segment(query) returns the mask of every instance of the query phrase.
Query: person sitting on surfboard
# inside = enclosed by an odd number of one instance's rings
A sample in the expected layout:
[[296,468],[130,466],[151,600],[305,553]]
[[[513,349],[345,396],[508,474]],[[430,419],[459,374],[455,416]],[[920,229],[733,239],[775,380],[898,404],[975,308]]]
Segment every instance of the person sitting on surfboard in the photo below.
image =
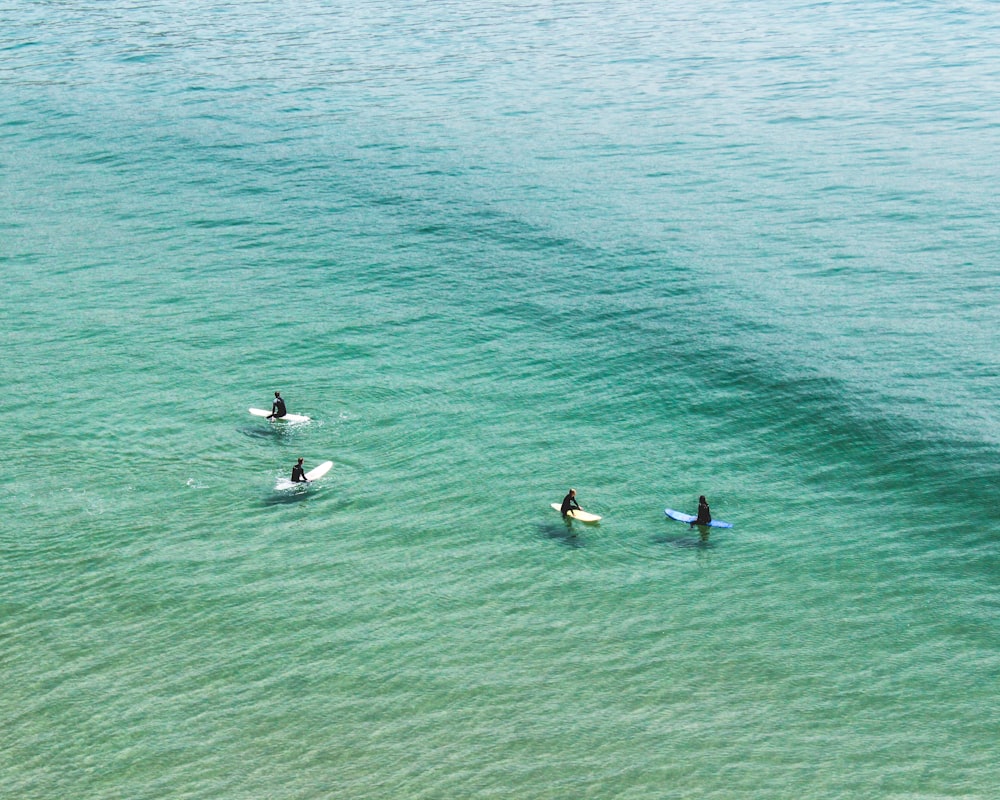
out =
[[561,515],[565,518],[570,510],[581,510],[575,498],[576,494],[575,489],[570,489],[568,493],[564,498],[561,507]]
[[705,497],[700,495],[699,500],[698,511],[696,519],[691,524],[692,526],[697,525],[706,525],[711,523],[712,519],[709,505]]
[[291,478],[291,482],[308,482],[308,480],[305,476],[305,471],[303,465],[303,458],[298,458],[297,464],[293,466]]
[[285,402],[281,397],[280,392],[276,391],[274,392],[275,398],[272,405],[272,412],[266,419],[272,419],[284,417],[287,413],[286,409]]

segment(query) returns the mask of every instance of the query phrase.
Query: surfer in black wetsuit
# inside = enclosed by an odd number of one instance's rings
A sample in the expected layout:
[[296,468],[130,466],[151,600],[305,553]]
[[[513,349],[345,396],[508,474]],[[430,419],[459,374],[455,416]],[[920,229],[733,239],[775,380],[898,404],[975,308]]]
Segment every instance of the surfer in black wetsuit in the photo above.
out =
[[704,496],[700,496],[697,517],[691,524],[692,526],[696,525],[706,525],[711,523],[712,519],[708,502]]
[[561,515],[565,518],[570,510],[581,510],[575,498],[576,494],[575,489],[570,489],[568,493],[564,498],[561,507]]
[[274,419],[283,417],[287,414],[285,402],[278,391],[274,391],[275,398],[272,405],[272,412],[266,419]]
[[305,475],[303,464],[303,458],[299,458],[297,462],[293,467],[291,478],[291,482],[309,482]]

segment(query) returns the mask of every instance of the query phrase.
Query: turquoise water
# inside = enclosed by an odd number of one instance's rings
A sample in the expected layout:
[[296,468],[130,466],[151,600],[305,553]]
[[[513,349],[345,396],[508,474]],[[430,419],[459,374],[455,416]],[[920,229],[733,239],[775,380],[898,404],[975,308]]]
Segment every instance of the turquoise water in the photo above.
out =
[[[2,381],[8,405],[0,542],[0,796],[16,798],[995,798],[1000,681],[998,303],[1000,15],[995,4],[749,2],[350,3],[0,3],[0,263],[4,276]],[[664,505],[693,511],[701,493],[736,527],[706,536],[662,517]],[[274,492],[298,456],[335,469],[307,491]],[[308,425],[272,426],[247,414],[279,389]],[[572,486],[599,526],[567,525],[548,507]]]

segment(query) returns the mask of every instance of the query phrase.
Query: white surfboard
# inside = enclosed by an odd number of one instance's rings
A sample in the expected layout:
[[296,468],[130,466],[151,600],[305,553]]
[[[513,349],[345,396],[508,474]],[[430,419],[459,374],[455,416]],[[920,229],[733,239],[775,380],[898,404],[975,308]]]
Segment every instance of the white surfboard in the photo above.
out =
[[[286,413],[284,417],[275,418],[275,421],[298,423],[306,422],[310,420],[309,416]],[[249,408],[249,413],[255,416],[266,418],[270,416],[271,412],[263,409],[253,408]]]
[[[333,465],[333,461],[326,461],[304,474],[307,482],[313,481],[323,476],[329,472]],[[282,478],[277,481],[275,488],[277,490],[283,490],[306,485],[306,482],[294,482],[287,478]]]
[[[567,516],[582,522],[596,522],[602,520],[601,516],[584,511],[581,509],[574,509],[567,512]],[[561,503],[551,503],[551,507],[557,511],[561,511]]]

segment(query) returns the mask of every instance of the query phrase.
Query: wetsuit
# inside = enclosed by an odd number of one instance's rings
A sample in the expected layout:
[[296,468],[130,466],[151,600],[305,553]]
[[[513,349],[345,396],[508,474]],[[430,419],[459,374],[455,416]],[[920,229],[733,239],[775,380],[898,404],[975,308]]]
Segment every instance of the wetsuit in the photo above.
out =
[[305,470],[301,465],[297,464],[293,467],[291,479],[292,482],[307,482],[307,478],[305,476]]
[[287,412],[286,410],[285,401],[280,397],[276,397],[273,403],[271,417],[281,418],[285,416]]
[[703,500],[699,502],[698,513],[694,524],[709,524],[712,520],[708,502]]
[[563,518],[567,515],[568,511],[575,509],[580,509],[580,507],[571,493],[567,494],[562,502],[561,511]]

